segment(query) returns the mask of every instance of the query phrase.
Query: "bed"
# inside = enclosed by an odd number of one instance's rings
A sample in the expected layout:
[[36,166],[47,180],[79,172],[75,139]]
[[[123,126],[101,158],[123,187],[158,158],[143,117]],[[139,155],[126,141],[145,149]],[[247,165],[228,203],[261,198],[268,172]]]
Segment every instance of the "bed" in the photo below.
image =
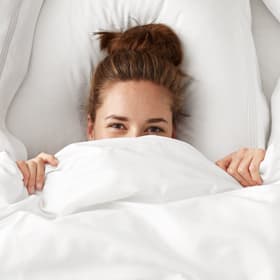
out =
[[[183,0],[132,0],[86,0],[82,2],[77,0],[0,0],[0,265],[1,279],[160,279],[164,280],[241,279],[280,279],[280,224],[278,215],[280,208],[280,132],[279,128],[280,84],[278,80],[280,73],[280,6],[277,0]],[[93,33],[100,30],[121,30],[138,23],[142,24],[153,21],[169,24],[177,31],[185,50],[184,69],[194,78],[186,92],[185,110],[189,116],[178,125],[178,139],[152,136],[86,141],[84,108],[89,86],[89,79],[94,67],[104,56]],[[215,165],[214,161],[242,147],[258,147],[266,149],[266,155],[260,169],[264,185],[244,188],[228,174]],[[59,160],[58,167],[47,166],[45,188],[33,195],[28,195],[15,161],[32,157],[43,151],[54,154]]]

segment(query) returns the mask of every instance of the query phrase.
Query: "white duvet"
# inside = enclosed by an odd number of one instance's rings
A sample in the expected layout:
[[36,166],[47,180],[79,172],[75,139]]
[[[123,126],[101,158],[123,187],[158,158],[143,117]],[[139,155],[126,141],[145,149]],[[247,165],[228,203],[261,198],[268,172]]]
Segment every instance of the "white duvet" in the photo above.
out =
[[267,280],[280,279],[280,148],[272,143],[261,166],[261,172],[265,185],[255,187],[243,188],[234,179],[188,144],[174,139],[157,136],[145,136],[134,138],[118,138],[76,143],[67,146],[55,155],[59,161],[58,167],[47,166],[44,191],[28,196],[22,182],[22,177],[16,165],[6,152],[0,152],[0,279],[19,279],[38,280],[50,279],[147,280],[221,280],[238,279]]

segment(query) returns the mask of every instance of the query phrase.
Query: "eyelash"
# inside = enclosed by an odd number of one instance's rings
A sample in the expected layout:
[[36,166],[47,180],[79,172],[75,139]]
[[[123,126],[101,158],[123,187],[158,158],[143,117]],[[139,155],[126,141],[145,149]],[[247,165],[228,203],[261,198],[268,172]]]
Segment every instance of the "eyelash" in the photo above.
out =
[[[124,126],[122,123],[113,123],[111,124],[110,124],[106,127],[111,127],[115,129],[120,129],[115,127],[114,126],[118,125],[119,127],[119,125]],[[156,132],[160,133],[165,131],[161,128],[156,126],[152,126],[148,128],[155,128],[161,130]]]
[[106,127],[110,127],[115,128],[117,128],[113,126],[117,125],[119,125],[117,126],[122,125],[123,127],[123,124],[119,123],[114,123],[110,124]]
[[153,126],[148,128],[155,128],[160,130],[158,131],[156,132],[158,133],[163,133],[165,131],[159,127]]

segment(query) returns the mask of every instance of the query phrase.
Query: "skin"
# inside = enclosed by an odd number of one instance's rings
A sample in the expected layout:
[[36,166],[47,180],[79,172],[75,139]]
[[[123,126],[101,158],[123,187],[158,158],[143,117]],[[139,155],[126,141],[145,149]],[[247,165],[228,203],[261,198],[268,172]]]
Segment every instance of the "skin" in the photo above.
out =
[[[124,137],[137,137],[147,135],[157,135],[175,138],[175,129],[172,123],[171,101],[170,97],[171,93],[165,88],[148,81],[126,81],[112,83],[105,88],[102,93],[102,105],[97,109],[95,122],[93,123],[89,115],[88,117],[87,134],[88,140],[94,140],[107,138]],[[235,152],[216,162],[217,165],[228,173],[233,177],[243,186],[251,186],[263,183],[259,173],[259,166],[265,155],[265,150],[261,149],[253,149],[243,148]],[[59,161],[51,154],[41,153],[33,159],[25,161],[18,161],[16,162],[23,175],[23,180],[29,194],[33,194],[37,190],[42,190],[44,184],[45,170],[45,165],[49,164],[56,167]]]
[[103,105],[97,110],[95,123],[93,124],[90,118],[88,118],[88,139],[95,140],[104,138],[127,137],[135,137],[153,134],[162,136],[171,137],[173,132],[170,92],[165,88],[148,81],[129,81],[114,83],[105,89],[103,93]]
[[257,185],[261,185],[263,182],[259,172],[261,163],[264,159],[266,151],[264,149],[254,148],[241,148],[241,149],[215,162],[216,164],[233,177],[244,187]]

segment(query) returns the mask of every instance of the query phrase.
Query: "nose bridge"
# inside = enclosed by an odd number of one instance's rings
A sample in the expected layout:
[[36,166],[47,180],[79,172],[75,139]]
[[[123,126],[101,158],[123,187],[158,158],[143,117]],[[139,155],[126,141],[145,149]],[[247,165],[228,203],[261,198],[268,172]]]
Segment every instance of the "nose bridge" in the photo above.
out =
[[136,125],[132,126],[129,129],[128,134],[127,132],[128,136],[129,137],[137,137],[142,136],[143,132],[142,134],[142,128],[140,126]]

